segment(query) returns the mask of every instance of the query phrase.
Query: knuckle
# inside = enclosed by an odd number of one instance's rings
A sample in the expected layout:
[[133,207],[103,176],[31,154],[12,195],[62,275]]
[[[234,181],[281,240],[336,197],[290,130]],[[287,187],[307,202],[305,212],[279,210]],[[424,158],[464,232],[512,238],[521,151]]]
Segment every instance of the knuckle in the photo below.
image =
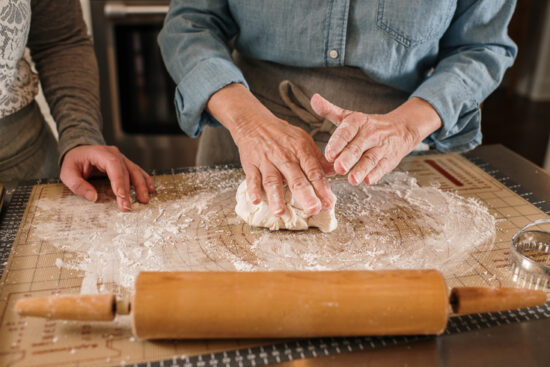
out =
[[363,155],[363,159],[367,164],[370,167],[374,167],[378,162],[379,161],[377,153],[373,152],[369,152]]
[[298,177],[300,178],[296,178],[288,183],[291,190],[292,191],[298,191],[302,190],[306,188],[310,185],[308,181],[305,177]]
[[399,163],[398,160],[393,160],[386,157],[384,157],[380,160],[379,164],[385,173],[386,173],[394,169],[398,164]]
[[119,147],[115,146],[109,145],[111,146],[106,146],[105,148],[112,153],[120,153]]
[[258,190],[260,185],[259,184],[258,180],[255,178],[246,178],[247,186],[249,189],[250,190],[254,190],[252,191]]
[[349,127],[346,123],[346,125],[342,124],[340,129],[335,132],[334,135],[335,135],[337,139],[342,140],[346,142],[350,141],[352,138],[353,137]]
[[85,185],[83,181],[73,181],[75,182],[71,182],[67,185],[72,192],[80,192],[84,186]]
[[375,131],[372,135],[375,137],[376,145],[380,147],[387,147],[391,146],[392,140],[392,136],[387,133],[389,132],[385,131],[384,133],[376,132]]
[[309,140],[301,139],[296,143],[296,149],[297,149],[299,153],[303,153],[307,152],[311,150],[311,143]]
[[276,187],[276,186],[280,184],[280,180],[279,179],[276,175],[272,174],[268,174],[263,176],[262,181],[263,186],[267,189],[271,189]]
[[317,182],[325,180],[326,176],[319,160],[314,156],[308,156],[301,161],[302,169],[305,174],[307,178],[310,182]]
[[383,173],[387,172],[387,169],[388,171],[390,167],[390,163],[388,159],[384,157],[383,159],[382,157],[378,163],[379,169],[384,172]]
[[111,154],[109,154],[106,158],[107,164],[110,165],[116,165],[121,164],[121,162],[118,156]]
[[351,114],[346,117],[346,119],[345,123],[350,124],[364,124],[366,121],[366,115],[355,113],[357,114]]
[[343,109],[341,111],[340,118],[342,122],[342,123],[346,123],[346,122],[354,119],[356,115],[356,113],[354,113],[354,111]]
[[301,140],[309,141],[309,140],[311,137],[306,131],[302,129],[298,129],[297,132],[298,138],[303,139]]
[[280,164],[287,164],[291,162],[292,161],[291,156],[288,151],[279,146],[274,146],[271,152],[271,160],[268,155],[267,159]]
[[323,172],[320,168],[315,167],[306,171],[306,174],[310,181],[313,182],[321,181],[325,179],[325,176]]
[[282,174],[283,176],[287,177],[295,175],[297,168],[297,166],[295,162],[289,159],[285,160],[284,160],[277,162],[276,161],[276,165],[279,170]]
[[359,145],[352,143],[353,144],[349,144],[347,148],[350,154],[355,157],[359,157],[363,154],[363,150]]

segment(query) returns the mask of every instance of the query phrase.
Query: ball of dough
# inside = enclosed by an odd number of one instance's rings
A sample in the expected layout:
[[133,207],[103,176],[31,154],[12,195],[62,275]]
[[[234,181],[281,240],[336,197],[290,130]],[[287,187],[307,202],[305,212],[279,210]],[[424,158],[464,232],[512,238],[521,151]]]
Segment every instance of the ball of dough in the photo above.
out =
[[265,227],[271,230],[287,229],[290,230],[305,230],[311,227],[316,227],[323,232],[330,232],[336,229],[337,223],[334,206],[330,209],[324,209],[319,213],[315,215],[307,215],[299,203],[295,201],[291,192],[287,186],[283,187],[286,206],[286,210],[284,214],[278,217],[274,216],[269,208],[267,200],[264,194],[260,203],[256,205],[248,198],[246,180],[239,185],[236,195],[236,203],[235,211],[245,222],[252,226]]

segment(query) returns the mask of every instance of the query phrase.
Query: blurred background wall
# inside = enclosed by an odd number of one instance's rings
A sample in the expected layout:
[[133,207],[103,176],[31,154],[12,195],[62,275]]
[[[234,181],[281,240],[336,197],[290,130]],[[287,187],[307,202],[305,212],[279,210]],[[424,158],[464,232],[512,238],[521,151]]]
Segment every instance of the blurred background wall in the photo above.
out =
[[519,52],[514,66],[508,71],[502,84],[483,104],[482,117],[483,144],[489,144],[500,143],[550,171],[550,11],[549,0],[518,0],[517,7],[509,28],[509,33],[513,40],[518,44]]

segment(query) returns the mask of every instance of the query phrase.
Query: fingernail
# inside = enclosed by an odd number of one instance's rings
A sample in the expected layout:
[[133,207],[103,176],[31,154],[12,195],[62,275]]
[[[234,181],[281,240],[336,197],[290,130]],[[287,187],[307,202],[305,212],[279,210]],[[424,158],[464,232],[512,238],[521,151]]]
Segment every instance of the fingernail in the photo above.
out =
[[97,200],[97,193],[93,191],[89,190],[91,191],[87,191],[84,195],[84,197],[88,200],[92,202],[96,202]]
[[342,169],[345,171],[343,172],[348,172],[349,169],[345,163],[341,162],[340,164]]
[[321,209],[319,204],[321,204],[321,202],[319,202],[314,205],[307,208],[306,211],[308,213],[313,214],[317,214],[320,210]]
[[277,209],[274,213],[275,216],[279,216],[283,215],[285,211],[283,207],[282,209]]
[[347,173],[347,171],[341,163],[339,164],[335,164],[334,168],[336,173],[342,175],[346,173]]
[[123,201],[123,208],[126,210],[130,211],[132,210],[131,205],[130,203],[125,201],[124,203]]

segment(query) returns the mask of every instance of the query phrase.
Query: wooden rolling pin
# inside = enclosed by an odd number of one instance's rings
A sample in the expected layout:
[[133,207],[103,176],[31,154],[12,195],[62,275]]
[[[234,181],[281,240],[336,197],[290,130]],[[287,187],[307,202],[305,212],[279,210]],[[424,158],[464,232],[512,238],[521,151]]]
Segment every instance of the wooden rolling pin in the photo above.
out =
[[116,314],[131,314],[133,331],[136,337],[149,339],[268,338],[374,335],[439,334],[445,329],[451,307],[457,312],[477,313],[504,310],[543,304],[547,300],[544,292],[520,289],[454,288],[449,299],[446,285],[441,274],[434,270],[391,270],[387,271],[289,272],[142,272],[136,279],[135,294],[131,303],[117,302],[113,295],[75,295],[20,299],[14,307],[20,315],[77,320],[112,320]]

